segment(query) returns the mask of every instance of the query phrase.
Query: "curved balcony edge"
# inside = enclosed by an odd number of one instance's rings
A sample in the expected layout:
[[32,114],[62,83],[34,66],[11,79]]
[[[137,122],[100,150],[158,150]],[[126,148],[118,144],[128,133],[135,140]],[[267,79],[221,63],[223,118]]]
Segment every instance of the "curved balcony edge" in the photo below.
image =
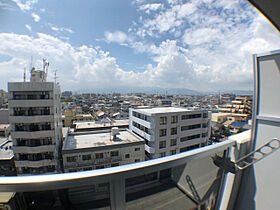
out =
[[109,168],[88,171],[54,174],[42,175],[22,176],[4,177],[0,177],[0,192],[20,192],[35,191],[54,190],[86,185],[93,182],[97,183],[108,182],[112,181],[120,177],[126,178],[164,169],[171,168],[184,164],[190,161],[200,159],[225,150],[236,144],[236,140],[228,140],[223,142],[174,155],[156,159],[130,164]]

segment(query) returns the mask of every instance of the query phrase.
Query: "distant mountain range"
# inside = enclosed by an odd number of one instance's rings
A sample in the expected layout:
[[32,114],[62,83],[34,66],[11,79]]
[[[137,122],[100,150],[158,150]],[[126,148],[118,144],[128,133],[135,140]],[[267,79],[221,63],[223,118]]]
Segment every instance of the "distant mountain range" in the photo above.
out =
[[80,93],[119,93],[123,94],[130,93],[137,93],[156,94],[165,94],[172,95],[176,94],[187,95],[197,95],[201,94],[200,92],[193,90],[181,88],[167,88],[149,87],[120,87],[116,88],[97,88],[90,90],[80,90],[75,92]]
[[[182,95],[204,95],[215,94],[219,94],[219,91],[197,91],[189,89],[183,88],[169,88],[149,87],[119,87],[117,88],[97,88],[90,90],[83,90],[75,91],[73,92],[82,93],[119,93],[123,94],[130,93],[139,93],[154,94],[158,94],[177,95],[175,94]],[[229,93],[235,94],[238,95],[252,95],[254,91],[250,90],[233,90],[231,91],[220,91],[220,94]]]
[[79,93],[119,93],[123,94],[128,93],[139,93],[154,94],[158,94],[177,95],[175,94],[182,95],[202,95],[217,94],[232,93],[236,95],[253,95],[253,91],[251,90],[242,90],[222,91],[200,91],[192,90],[184,88],[169,88],[149,87],[119,87],[117,88],[97,88],[90,90],[86,89],[86,90],[73,91]]

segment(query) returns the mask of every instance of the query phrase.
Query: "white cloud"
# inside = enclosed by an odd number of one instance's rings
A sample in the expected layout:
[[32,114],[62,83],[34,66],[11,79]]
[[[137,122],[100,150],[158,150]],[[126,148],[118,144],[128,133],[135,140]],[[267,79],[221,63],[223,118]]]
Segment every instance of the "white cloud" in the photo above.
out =
[[117,31],[113,32],[106,31],[104,35],[105,36],[105,40],[109,43],[114,42],[122,44],[130,40],[130,39],[127,35],[127,34],[121,31]]
[[158,14],[152,15],[144,19],[139,18],[139,22],[143,25],[137,30],[139,35],[144,38],[147,35],[152,37],[156,37],[162,34],[167,32],[171,32],[171,34],[178,34],[180,33],[178,29],[184,25],[184,21],[197,10],[197,3],[190,2],[184,3],[173,1],[171,1],[169,7],[165,8],[163,5],[158,3],[154,4],[145,4],[139,6],[139,11],[145,11],[148,15],[152,9],[157,10]]
[[163,4],[159,3],[154,3],[152,4],[147,4],[141,5],[139,6],[139,10],[143,10],[146,11],[147,14],[151,13],[149,12],[151,11],[155,11],[163,8]]
[[99,48],[85,45],[75,47],[68,43],[68,37],[64,37],[59,33],[67,30],[54,25],[49,25],[51,29],[57,33],[60,39],[50,35],[40,33],[35,37],[24,35],[4,33],[0,34],[0,54],[7,55],[13,59],[5,62],[0,62],[0,68],[8,72],[6,76],[1,69],[0,77],[2,82],[7,82],[12,75],[17,75],[13,78],[20,80],[22,69],[29,66],[29,58],[33,55],[36,66],[41,67],[41,58],[46,58],[51,62],[50,69],[58,69],[62,89],[86,89],[91,90],[102,87],[138,86],[155,87],[176,87],[200,90],[215,90],[252,89],[252,54],[274,50],[280,47],[280,36],[263,17],[247,6],[239,3],[228,3],[228,1],[216,1],[208,0],[212,3],[206,4],[202,1],[183,3],[179,1],[171,4],[169,8],[158,8],[156,15],[145,15],[140,11],[142,15],[138,22],[132,25],[128,33],[119,30],[115,31],[105,31],[104,40],[108,43],[117,43],[134,49],[136,53],[145,53],[152,59],[153,64],[147,63],[145,69],[141,72],[123,70],[119,65],[116,58]]
[[25,26],[30,32],[32,30],[31,26],[27,24],[25,24]]
[[12,57],[10,61],[0,63],[0,66],[5,66],[4,70],[10,72],[6,76],[2,74],[3,82],[7,82],[12,74],[16,74],[14,78],[21,79],[21,72],[24,67],[28,67],[30,58],[33,55],[35,66],[41,67],[41,58],[47,58],[50,62],[50,70],[57,69],[59,73],[60,81],[64,89],[79,89],[83,88],[91,89],[104,87],[105,83],[107,87],[132,86],[160,86],[171,87],[175,85],[180,86],[188,87],[192,86],[191,81],[193,78],[193,72],[192,65],[186,57],[186,56],[180,53],[175,41],[168,41],[164,42],[158,47],[153,46],[158,54],[163,53],[154,59],[158,61],[156,66],[148,65],[144,72],[123,71],[118,65],[116,59],[100,49],[92,48],[84,45],[79,47],[73,47],[68,43],[46,34],[38,34],[38,38],[24,35],[2,33],[0,36],[0,42],[3,43],[0,47],[0,53]]
[[7,10],[13,11],[12,10],[14,9],[12,5],[11,5],[9,1],[4,1],[6,0],[2,1],[4,0],[0,1],[0,9]]
[[[165,37],[178,40],[177,46],[181,46],[181,51],[186,54],[193,64],[196,76],[205,81],[205,88],[221,89],[226,88],[239,88],[252,89],[252,54],[267,51],[274,50],[280,47],[280,39],[278,34],[268,22],[247,3],[242,1],[229,1],[223,0],[219,1],[211,0],[202,0],[198,1],[190,1],[186,3],[182,3],[182,1],[168,1],[170,5],[155,15],[142,16],[139,19],[140,24],[133,26],[130,31],[131,35],[135,34],[140,39],[146,38],[150,36],[154,39]],[[137,40],[137,45],[130,44],[139,51],[137,52],[153,52],[144,44],[139,44],[142,42]]]
[[68,33],[73,34],[74,32],[72,29],[64,27],[59,27],[53,24],[49,23],[45,24],[49,27],[50,27],[51,30],[57,32],[59,34],[64,33]]
[[40,20],[40,16],[39,15],[35,13],[31,13],[31,15],[35,22],[39,22]]
[[196,30],[191,30],[193,29],[186,30],[184,35],[183,38],[184,43],[191,45],[197,45],[205,43],[207,43],[215,41],[219,37],[220,33],[220,31],[215,28],[199,28]]
[[39,1],[35,0],[13,0],[11,1],[15,2],[18,7],[24,12],[31,10],[34,4],[35,4]]

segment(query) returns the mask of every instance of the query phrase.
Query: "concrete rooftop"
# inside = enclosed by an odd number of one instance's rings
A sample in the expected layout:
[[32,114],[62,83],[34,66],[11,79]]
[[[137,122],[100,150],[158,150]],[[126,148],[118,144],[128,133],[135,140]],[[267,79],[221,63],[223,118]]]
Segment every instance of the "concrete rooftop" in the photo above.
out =
[[110,131],[106,131],[93,133],[74,135],[70,134],[66,140],[63,146],[63,150],[83,149],[88,148],[97,147],[108,146],[124,144],[143,141],[143,140],[137,137],[127,130],[125,131],[120,131],[118,136],[117,134],[117,136],[116,140],[112,141],[111,139],[111,135]]
[[77,130],[81,129],[85,129],[100,128],[112,127],[112,126],[114,127],[123,126],[127,125],[128,127],[129,121],[130,120],[114,120],[114,122],[112,124],[108,122],[77,122],[75,123],[76,127]]
[[185,108],[171,107],[153,107],[151,108],[135,109],[138,111],[144,114],[154,114],[169,113],[173,113],[182,112],[193,111]]

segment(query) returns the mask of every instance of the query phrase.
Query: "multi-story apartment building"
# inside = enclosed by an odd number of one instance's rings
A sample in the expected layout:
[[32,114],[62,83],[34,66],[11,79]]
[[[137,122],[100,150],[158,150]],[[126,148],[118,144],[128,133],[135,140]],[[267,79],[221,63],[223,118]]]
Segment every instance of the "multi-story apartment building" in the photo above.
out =
[[250,119],[251,119],[252,105],[252,96],[237,96],[232,102],[223,106],[222,106],[219,108],[221,112],[226,113],[231,113],[231,116],[236,118],[241,121],[246,121]]
[[208,111],[200,110],[189,110],[184,108],[168,107],[149,108],[145,107],[134,109],[130,109],[129,127],[131,131],[145,139],[145,147],[146,155],[151,159],[175,154],[200,147],[208,144],[210,134],[209,129],[210,114]]
[[46,81],[46,72],[33,69],[31,71],[31,82],[14,82],[8,83],[9,101],[9,118],[11,129],[11,136],[13,140],[15,159],[15,166],[18,174],[32,174],[55,173],[60,171],[59,162],[58,163],[59,150],[61,146],[62,130],[60,96],[60,88],[58,84]]
[[116,131],[117,127],[115,127],[110,130],[103,130],[87,132],[73,133],[69,133],[64,142],[62,150],[64,172],[69,172],[80,171],[104,168],[122,165],[136,162],[145,161],[145,151],[144,140],[140,138],[128,130]]

